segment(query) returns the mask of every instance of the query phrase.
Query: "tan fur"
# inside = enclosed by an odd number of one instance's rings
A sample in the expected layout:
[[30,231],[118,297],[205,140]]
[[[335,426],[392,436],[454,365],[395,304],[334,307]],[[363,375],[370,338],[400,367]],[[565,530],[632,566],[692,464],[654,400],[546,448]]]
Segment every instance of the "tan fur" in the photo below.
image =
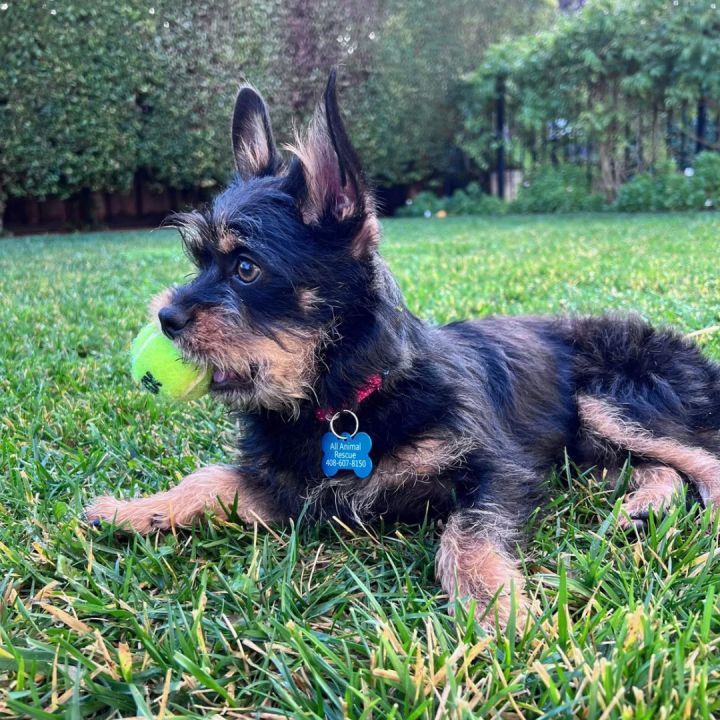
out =
[[[303,220],[309,224],[315,224],[319,222],[329,198],[333,198],[337,208],[336,216],[338,220],[344,220],[353,212],[351,202],[344,203],[342,197],[336,197],[336,189],[329,184],[330,178],[334,176],[337,166],[337,159],[323,119],[324,109],[320,108],[311,122],[305,140],[296,134],[295,143],[286,145],[286,149],[293,153],[302,164],[307,188],[307,197],[302,209]],[[330,167],[335,172],[327,172]]]
[[227,228],[218,228],[217,235],[218,239],[217,246],[219,251],[223,253],[230,253],[238,246],[238,236]]
[[623,419],[619,409],[604,400],[589,396],[578,396],[578,405],[581,421],[593,434],[633,453],[656,460],[688,476],[694,481],[705,504],[720,505],[720,459],[701,448],[685,445],[672,438],[666,437],[655,437],[639,424]]
[[310,312],[322,304],[322,298],[320,297],[316,288],[303,288],[297,291],[299,306],[306,312]]
[[96,498],[86,511],[86,516],[90,522],[101,520],[112,521],[119,527],[144,534],[176,527],[188,527],[201,519],[208,510],[222,517],[226,517],[225,508],[231,509],[237,500],[236,513],[244,521],[250,523],[257,521],[270,522],[278,520],[268,499],[247,487],[238,473],[228,466],[216,465],[200,469],[183,479],[179,484],[167,491],[143,498],[120,500],[108,496]]
[[[381,232],[372,195],[357,188],[341,188],[338,161],[326,124],[324,106],[320,105],[310,124],[305,139],[296,133],[294,144],[285,144],[285,149],[294,154],[302,164],[307,190],[307,195],[300,210],[306,224],[318,224],[330,202],[335,219],[343,221],[356,215],[362,207],[364,219],[351,244],[351,254],[357,258],[363,257],[379,243]],[[362,197],[352,197],[356,191],[362,193]]]
[[448,468],[460,465],[468,453],[476,447],[476,443],[469,438],[456,438],[452,439],[431,437],[421,439],[414,443],[402,447],[382,460],[377,469],[387,480],[402,484],[409,478],[419,478],[437,475]]
[[[520,630],[524,629],[529,610],[529,603],[524,591],[524,578],[515,561],[504,552],[500,545],[486,535],[463,529],[452,515],[441,537],[440,546],[436,558],[436,575],[442,587],[453,601],[457,598],[477,600],[476,615],[481,619],[493,598],[497,594],[495,609],[498,621],[503,628],[507,625],[514,599],[517,618],[516,627]],[[484,618],[485,627],[493,627],[495,616],[491,610]]]
[[477,446],[471,438],[424,438],[399,449],[383,458],[367,479],[359,484],[355,478],[339,476],[328,478],[312,489],[308,498],[311,502],[331,506],[334,498],[348,505],[359,522],[363,521],[381,499],[384,507],[402,502],[404,491],[411,492],[414,502],[422,502],[423,498],[430,499],[435,492],[445,494],[453,490],[440,476],[443,472],[462,463],[466,455]]
[[202,248],[204,241],[204,231],[209,230],[209,224],[202,214],[195,210],[189,213],[179,215],[172,218],[170,226],[176,228],[182,236],[184,242],[187,247],[197,249]]
[[[367,213],[367,215],[360,229],[354,238],[351,245],[351,254],[356,258],[360,258],[367,254],[368,250],[378,246],[381,238],[381,230],[379,221],[373,211]],[[372,202],[369,198],[366,201],[366,208]]]
[[156,325],[161,330],[158,314],[161,309],[171,304],[172,302],[172,288],[167,288],[153,296],[149,304],[148,311],[150,322]]
[[275,387],[288,397],[299,399],[307,397],[308,369],[308,361],[312,356],[312,352],[308,352],[307,341],[289,334],[279,334],[278,341],[263,337],[254,338],[250,347],[250,351],[255,357],[259,357],[267,363],[267,375],[272,381]]
[[275,339],[256,334],[220,307],[197,309],[191,330],[183,334],[178,343],[183,351],[202,362],[208,362],[217,368],[234,371],[244,377],[250,377],[252,364],[257,365],[257,377],[255,383],[256,399],[268,407],[280,408],[299,400],[309,397],[313,379],[319,335],[307,336],[284,332],[278,332]]
[[261,117],[256,115],[249,120],[251,127],[245,129],[250,138],[248,141],[242,142],[238,148],[238,155],[237,159],[241,166],[242,173],[246,178],[261,173],[268,166],[270,159],[270,151],[263,123]]
[[234,251],[242,241],[238,234],[228,226],[228,223],[224,215],[218,215],[215,220],[215,225],[214,229],[215,247],[222,253],[230,253]]
[[622,506],[619,521],[620,527],[628,527],[638,521],[644,520],[651,507],[654,511],[659,512],[671,506],[682,491],[683,483],[681,476],[672,468],[662,465],[643,465],[634,469],[632,477],[632,491],[625,496]]

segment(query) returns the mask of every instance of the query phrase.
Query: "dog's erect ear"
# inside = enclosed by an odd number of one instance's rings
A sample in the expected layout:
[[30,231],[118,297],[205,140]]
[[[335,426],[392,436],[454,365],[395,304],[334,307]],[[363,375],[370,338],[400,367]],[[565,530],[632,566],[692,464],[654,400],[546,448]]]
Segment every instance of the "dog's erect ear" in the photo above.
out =
[[320,224],[328,220],[334,221],[357,220],[361,223],[358,235],[353,244],[353,253],[359,256],[376,244],[379,230],[371,195],[367,187],[358,157],[350,141],[339,111],[336,93],[336,71],[332,70],[322,101],[319,105],[310,124],[306,138],[297,140],[289,149],[296,155],[304,180],[304,189],[300,203],[304,221],[310,224]]
[[252,177],[270,175],[276,171],[278,164],[277,152],[273,137],[268,111],[265,103],[257,91],[249,85],[243,85],[237,95],[233,113],[231,131],[233,151],[237,168],[241,176],[245,179]]

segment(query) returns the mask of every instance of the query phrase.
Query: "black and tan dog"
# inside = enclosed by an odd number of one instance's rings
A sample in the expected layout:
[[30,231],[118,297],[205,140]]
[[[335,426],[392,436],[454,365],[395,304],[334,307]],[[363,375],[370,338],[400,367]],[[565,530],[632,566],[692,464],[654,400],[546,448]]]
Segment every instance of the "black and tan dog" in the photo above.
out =
[[[98,498],[87,511],[91,520],[106,519],[143,533],[192,524],[209,510],[222,514],[232,506],[243,520],[282,521],[298,514],[307,503],[309,515],[363,522],[381,515],[411,521],[429,514],[446,520],[437,559],[437,577],[450,597],[475,597],[479,615],[494,601],[499,622],[506,622],[515,595],[521,621],[528,609],[514,548],[529,515],[542,501],[544,477],[567,451],[577,464],[617,469],[632,455],[635,463],[631,491],[624,500],[624,522],[642,521],[651,506],[658,510],[670,504],[685,479],[692,483],[706,505],[720,503],[720,367],[704,357],[693,344],[672,331],[654,329],[637,318],[490,318],[431,328],[408,311],[394,279],[378,253],[380,231],[371,195],[339,114],[333,75],[306,137],[297,141],[286,164],[278,157],[264,100],[251,88],[244,87],[237,96],[231,131],[239,178],[205,210],[174,217],[198,272],[189,284],[166,291],[155,301],[153,314],[184,355],[215,370],[211,392],[241,417],[238,457],[233,464],[202,468],[165,493],[138,499]],[[372,441],[373,474],[363,479],[346,470],[328,478],[321,470],[321,438],[328,430],[328,419],[339,409],[353,410]]]

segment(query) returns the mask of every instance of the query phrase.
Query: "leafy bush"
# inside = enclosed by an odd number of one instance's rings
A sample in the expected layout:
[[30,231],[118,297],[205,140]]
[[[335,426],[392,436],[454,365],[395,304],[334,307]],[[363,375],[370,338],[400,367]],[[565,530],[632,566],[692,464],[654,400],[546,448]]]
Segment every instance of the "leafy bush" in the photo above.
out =
[[129,191],[137,170],[154,185],[174,188],[209,187],[226,180],[232,169],[226,129],[237,85],[245,76],[260,88],[271,101],[278,140],[292,140],[292,120],[313,112],[330,67],[341,64],[342,102],[359,153],[379,184],[392,185],[423,181],[449,169],[453,156],[447,150],[462,125],[458,104],[461,76],[479,63],[485,48],[499,36],[532,30],[549,22],[555,12],[546,0],[508,0],[498,5],[466,2],[347,0],[309,3],[304,0],[216,0],[207,3],[188,0],[67,0],[60,2],[0,2],[0,232],[4,197],[70,196],[82,190]]
[[448,198],[441,198],[433,193],[428,191],[419,192],[415,198],[406,200],[406,205],[398,209],[395,214],[399,217],[422,217],[428,213],[433,214],[445,208]]
[[84,188],[92,190],[124,190],[130,187],[137,162],[137,141],[141,122],[134,95],[137,87],[143,85],[144,34],[142,20],[148,14],[128,3],[118,3],[113,0],[98,0],[92,3],[64,2],[50,8],[47,3],[3,3],[0,7],[0,58],[0,191],[0,195],[44,197],[50,194],[66,198]]
[[[584,7],[581,12],[569,13],[546,31],[502,41],[488,49],[478,70],[468,74],[462,100],[465,133],[460,138],[461,145],[479,167],[492,167],[497,143],[495,128],[499,77],[503,79],[507,123],[506,148],[510,161],[522,162],[530,154],[544,163],[549,161],[553,146],[568,149],[592,146],[591,153],[606,170],[596,177],[607,197],[613,197],[634,168],[641,150],[644,158],[678,157],[684,154],[678,144],[678,118],[683,115],[682,127],[694,122],[698,117],[686,117],[687,108],[696,107],[701,97],[716,98],[720,95],[720,73],[708,70],[720,66],[720,16],[715,3],[656,0],[597,0],[575,3]],[[662,202],[676,204],[695,199],[675,196],[688,188],[671,179],[669,193]],[[672,130],[663,134],[664,125]]]
[[656,174],[640,173],[620,187],[615,204],[616,209],[627,212],[656,211],[697,210],[715,207],[720,196],[720,157],[712,157],[712,153],[699,154],[691,175],[667,168]]
[[701,186],[705,196],[703,207],[720,207],[720,153],[706,151],[697,155],[693,163],[695,181]]
[[646,173],[641,173],[636,175],[631,179],[620,187],[615,203],[615,209],[626,212],[635,212],[648,211],[654,209],[655,205],[655,198],[657,190],[655,181],[653,177]]
[[484,193],[478,183],[471,183],[464,189],[456,190],[451,197],[440,197],[431,192],[424,191],[419,193],[415,198],[407,201],[405,206],[400,208],[396,212],[397,217],[429,217],[440,211],[444,211],[451,215],[500,215],[506,213],[509,206],[499,198]]
[[[452,215],[499,215],[511,212],[524,214],[535,213],[556,213],[586,211],[601,211],[609,208],[603,197],[591,191],[584,167],[565,165],[558,167],[541,167],[528,177],[514,202],[506,203],[496,197],[485,194],[477,183],[472,183],[448,197],[441,198],[430,192],[421,192],[409,204],[397,211],[397,215],[403,217],[421,217],[426,214],[431,215],[443,210]],[[655,173],[638,173],[620,187],[612,208],[624,212],[699,210],[720,207],[720,153],[707,151],[697,155],[691,172],[678,172],[673,162],[659,163]]]
[[557,168],[553,167],[540,168],[524,182],[516,200],[512,204],[512,211],[522,213],[574,212],[579,211],[597,211],[605,208],[605,203],[602,197],[591,192],[585,170],[580,167],[566,165]]
[[478,183],[471,183],[464,189],[456,190],[448,201],[446,209],[450,213],[454,215],[501,215],[507,212],[509,205],[499,198],[484,193]]
[[680,210],[703,209],[705,201],[705,194],[701,186],[694,176],[688,177],[681,173],[676,172],[657,176],[656,180],[657,192],[653,209],[660,210]]

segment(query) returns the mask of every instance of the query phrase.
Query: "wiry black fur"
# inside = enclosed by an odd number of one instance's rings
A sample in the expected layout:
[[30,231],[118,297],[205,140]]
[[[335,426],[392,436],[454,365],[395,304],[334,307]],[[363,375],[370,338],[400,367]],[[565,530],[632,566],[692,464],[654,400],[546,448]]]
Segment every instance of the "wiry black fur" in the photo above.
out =
[[[332,198],[314,223],[304,221],[303,207],[309,200],[309,178],[297,157],[283,167],[274,155],[270,168],[255,176],[239,177],[205,211],[175,218],[199,273],[188,285],[175,290],[173,303],[191,316],[200,308],[224,307],[242,325],[273,339],[285,332],[301,337],[322,328],[310,392],[282,408],[248,405],[240,395],[224,396],[241,420],[237,466],[245,480],[263,490],[286,516],[298,515],[309,497],[314,501],[308,512],[316,516],[337,515],[346,521],[388,514],[401,520],[468,510],[467,524],[486,518],[503,540],[509,538],[541,501],[544,475],[568,452],[577,463],[622,462],[627,454],[620,446],[598,455],[596,445],[588,441],[578,413],[577,396],[583,394],[604,397],[651,432],[720,452],[720,367],[703,356],[694,345],[671,330],[655,330],[640,318],[490,318],[437,328],[426,325],[407,309],[395,280],[369,240],[360,254],[351,250],[372,214],[367,187],[337,110],[332,79],[321,112],[337,163],[335,182],[352,209],[341,217]],[[317,407],[352,408],[373,440],[372,458],[375,468],[429,438],[464,441],[456,461],[395,488],[391,483],[362,507],[352,500],[367,482],[349,475],[329,484],[322,474],[320,440],[328,427],[316,418]],[[263,270],[259,281],[244,286],[236,277],[238,260],[247,256]],[[356,390],[373,374],[382,374],[383,386],[360,405],[353,401]],[[229,253],[219,250],[221,234],[236,233],[238,243]],[[309,308],[302,305],[297,291],[310,288],[320,300]],[[266,110],[253,92],[243,95],[265,122]],[[182,333],[194,333],[192,319]],[[212,355],[194,358],[214,364]],[[247,106],[234,114],[244,118]]]

